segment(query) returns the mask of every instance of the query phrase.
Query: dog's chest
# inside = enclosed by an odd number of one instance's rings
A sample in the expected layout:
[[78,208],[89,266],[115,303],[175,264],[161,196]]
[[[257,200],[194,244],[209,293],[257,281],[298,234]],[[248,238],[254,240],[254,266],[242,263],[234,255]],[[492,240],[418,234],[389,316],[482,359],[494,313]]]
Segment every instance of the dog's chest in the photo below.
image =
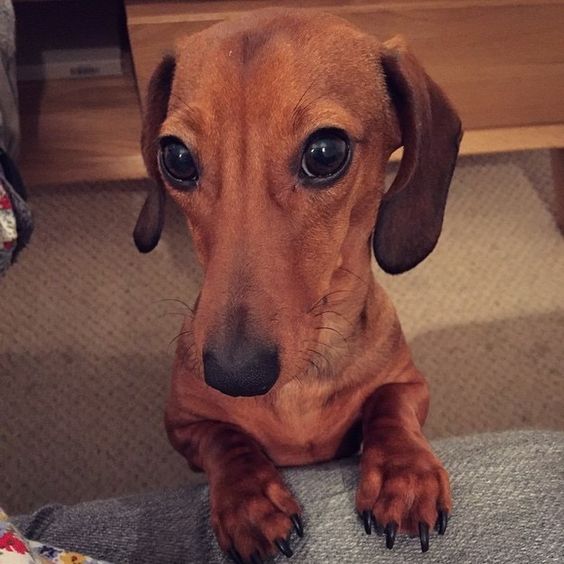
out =
[[342,397],[339,402],[327,402],[325,398],[312,397],[301,394],[288,394],[288,397],[281,398],[268,409],[261,410],[243,424],[259,441],[277,465],[298,465],[327,460],[355,452],[360,444],[360,402],[354,397]]

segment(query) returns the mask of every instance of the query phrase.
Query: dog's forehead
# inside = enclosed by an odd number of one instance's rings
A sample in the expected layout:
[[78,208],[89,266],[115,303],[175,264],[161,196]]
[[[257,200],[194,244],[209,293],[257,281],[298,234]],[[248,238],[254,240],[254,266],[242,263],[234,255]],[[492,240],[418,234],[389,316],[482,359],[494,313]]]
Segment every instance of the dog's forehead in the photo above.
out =
[[[177,71],[173,90],[187,103],[193,102],[200,106],[220,101],[228,105],[240,101],[244,91],[245,97],[253,97],[253,105],[264,106],[294,105],[307,91],[312,96],[328,96],[343,102],[346,106],[367,104],[366,97],[383,92],[383,79],[378,74],[378,43],[344,20],[328,14],[313,14],[308,10],[267,10],[259,11],[237,20],[218,24],[198,34],[181,39],[177,44]],[[358,111],[363,112],[366,108],[358,107]]]
[[347,21],[331,14],[307,10],[266,9],[254,11],[236,19],[220,22],[201,32],[180,39],[178,45],[181,57],[184,51],[192,59],[203,59],[208,65],[215,62],[209,55],[221,56],[226,50],[231,53],[242,66],[249,66],[256,58],[267,57],[271,51],[277,47],[285,47],[290,50],[310,51],[319,50],[330,52],[341,52],[366,40],[366,34]]

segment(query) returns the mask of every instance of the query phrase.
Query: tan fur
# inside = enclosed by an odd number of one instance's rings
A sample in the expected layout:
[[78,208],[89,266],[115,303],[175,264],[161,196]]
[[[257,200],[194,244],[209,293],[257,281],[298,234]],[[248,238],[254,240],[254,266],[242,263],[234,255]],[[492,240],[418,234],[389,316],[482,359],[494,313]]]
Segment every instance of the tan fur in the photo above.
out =
[[[350,431],[362,425],[364,447],[357,510],[370,510],[383,525],[395,520],[401,529],[416,530],[420,521],[433,525],[440,509],[450,510],[447,477],[420,431],[429,404],[425,381],[413,364],[392,303],[371,275],[372,235],[384,192],[385,169],[390,153],[404,142],[406,157],[385,212],[390,226],[379,236],[378,261],[403,260],[401,249],[389,256],[390,246],[400,245],[414,222],[425,226],[420,238],[429,240],[426,250],[416,249],[412,264],[422,259],[436,243],[444,209],[436,210],[430,194],[438,183],[446,196],[461,127],[448,101],[425,74],[401,40],[382,44],[337,17],[302,12],[262,11],[180,40],[176,48],[174,77],[163,123],[154,124],[155,108],[149,106],[144,135],[144,157],[155,178],[156,138],[166,135],[178,137],[192,148],[202,169],[200,185],[193,191],[179,191],[158,180],[185,214],[205,276],[194,314],[186,318],[179,342],[165,424],[172,442],[194,467],[207,471],[211,486],[212,520],[221,546],[248,560],[255,551],[264,558],[273,552],[272,541],[285,537],[291,525],[290,515],[301,511],[288,493],[273,465],[305,465],[355,452],[361,436]],[[281,357],[281,375],[269,394],[233,399],[207,386],[202,376],[202,350],[210,336],[220,337],[242,310],[256,333],[278,344]],[[337,126],[348,132],[355,147],[349,171],[328,190],[305,189],[290,171],[308,134],[323,126]],[[387,71],[398,81],[391,93],[383,72]],[[262,527],[261,519],[273,511],[280,516]],[[419,208],[432,225],[416,219]],[[431,176],[445,169],[439,182]],[[398,102],[396,88],[406,91]],[[153,88],[163,90],[157,79]]]

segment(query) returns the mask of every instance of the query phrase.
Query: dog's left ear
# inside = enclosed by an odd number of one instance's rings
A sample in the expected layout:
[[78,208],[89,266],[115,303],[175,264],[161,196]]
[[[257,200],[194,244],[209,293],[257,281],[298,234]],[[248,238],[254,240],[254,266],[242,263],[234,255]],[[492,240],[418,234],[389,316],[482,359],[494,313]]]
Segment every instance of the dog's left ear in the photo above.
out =
[[155,248],[160,238],[164,223],[165,193],[158,167],[158,148],[157,144],[160,128],[166,118],[175,70],[175,59],[171,56],[166,56],[155,70],[150,81],[144,111],[141,145],[144,162],[150,177],[155,181],[156,186],[152,187],[138,218],[133,235],[136,246],[140,252],[149,252]]
[[447,195],[457,157],[462,131],[460,119],[445,95],[436,83],[427,75],[418,61],[409,51],[402,38],[395,38],[383,44],[381,62],[390,96],[401,132],[403,155],[396,178],[382,199],[373,237],[373,248],[377,262],[389,274],[398,274],[411,269],[424,259],[434,248],[440,235]]

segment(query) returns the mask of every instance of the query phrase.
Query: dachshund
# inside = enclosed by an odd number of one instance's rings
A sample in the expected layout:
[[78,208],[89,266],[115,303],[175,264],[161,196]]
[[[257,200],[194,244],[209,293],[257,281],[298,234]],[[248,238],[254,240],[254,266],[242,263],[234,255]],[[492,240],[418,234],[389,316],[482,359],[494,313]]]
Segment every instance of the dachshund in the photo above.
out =
[[[153,74],[145,103],[141,148],[148,173],[156,181],[143,206],[133,234],[138,250],[148,252],[156,246],[163,227],[165,201],[171,197],[185,217],[203,273],[203,282],[194,307],[185,318],[177,348],[165,420],[169,440],[195,470],[204,471],[209,481],[211,520],[219,545],[235,562],[261,562],[279,552],[291,557],[290,533],[303,534],[302,509],[285,484],[276,466],[305,465],[361,453],[356,509],[365,531],[384,530],[387,548],[392,548],[398,531],[418,535],[423,552],[428,550],[431,529],[443,535],[452,506],[448,475],[421,431],[430,403],[427,383],[413,362],[392,302],[372,276],[372,254],[383,271],[396,275],[415,267],[435,248],[441,229],[447,195],[462,134],[460,119],[442,90],[426,73],[400,36],[383,43],[337,16],[307,10],[269,9],[256,11],[177,40],[174,56],[166,55]],[[386,191],[385,172],[390,155],[401,146],[403,151],[396,178]]]

